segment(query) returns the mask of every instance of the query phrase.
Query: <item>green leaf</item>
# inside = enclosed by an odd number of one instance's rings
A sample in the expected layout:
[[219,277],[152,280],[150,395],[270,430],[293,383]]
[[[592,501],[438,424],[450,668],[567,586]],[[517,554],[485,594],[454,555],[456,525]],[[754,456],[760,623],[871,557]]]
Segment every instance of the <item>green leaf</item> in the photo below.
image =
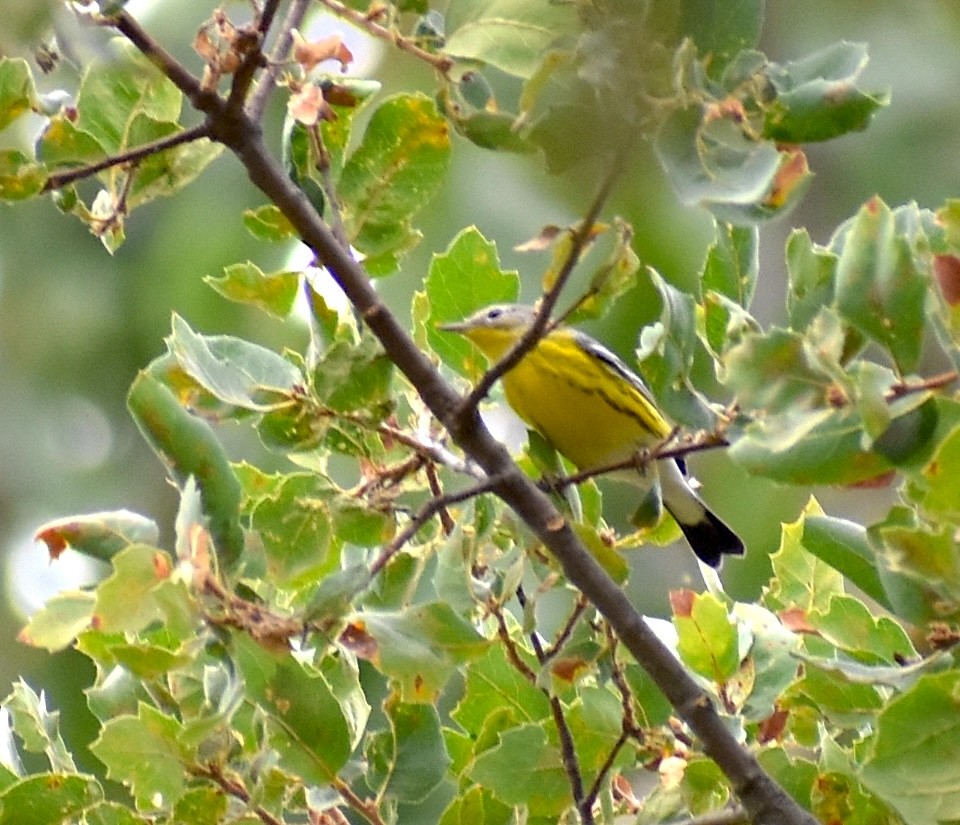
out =
[[453,0],[447,8],[445,53],[455,58],[481,61],[517,77],[528,78],[532,76],[553,43],[564,35],[574,33],[578,24],[576,8],[562,4],[532,4],[519,0]]
[[884,520],[870,527],[869,534],[872,544],[876,547],[879,561],[878,572],[890,602],[896,614],[916,624],[945,620],[960,613],[960,553],[955,542],[952,529],[945,525],[928,525],[920,523],[914,510],[901,506],[891,509]]
[[750,307],[759,271],[759,260],[758,255],[759,237],[757,227],[737,227],[721,222],[715,222],[715,240],[708,249],[702,280],[702,292],[712,290],[734,301],[745,309]]
[[515,128],[516,116],[503,112],[481,110],[457,118],[454,122],[457,131],[477,146],[488,149],[526,154],[536,151],[536,146],[519,133]]
[[228,820],[228,797],[219,788],[211,787],[196,787],[187,790],[177,801],[173,813],[172,820],[176,822],[191,823],[191,825],[219,825]]
[[[147,815],[139,816],[133,812],[127,807],[117,802],[103,802],[85,810],[84,814],[83,825],[150,825],[151,821]],[[214,822],[208,822],[200,818],[188,821],[195,822],[199,825],[218,825]],[[220,799],[226,804],[225,797],[221,794],[217,794]]]
[[422,95],[399,95],[384,101],[373,114],[360,145],[352,154],[344,167],[338,187],[345,227],[351,244],[365,256],[364,267],[373,275],[387,274],[397,268],[399,257],[418,242],[420,235],[411,225],[411,219],[433,196],[444,179],[449,161],[450,143],[447,122],[438,114],[434,102]]
[[677,613],[675,602],[673,622],[678,634],[677,650],[682,660],[695,672],[721,686],[734,673],[740,663],[737,628],[730,620],[726,606],[711,594],[692,594],[689,612]]
[[735,603],[732,614],[738,625],[749,629],[751,642],[741,667],[748,665],[752,669],[753,681],[741,710],[744,719],[749,722],[758,722],[769,718],[775,711],[785,690],[798,679],[798,664],[795,654],[801,645],[800,637],[786,629],[775,614],[758,604]]
[[[584,294],[585,299],[567,319],[569,323],[574,324],[583,319],[597,319],[603,317],[621,296],[637,285],[637,276],[640,270],[640,261],[633,247],[633,231],[631,226],[621,219],[615,219],[611,232],[605,233],[612,238],[613,246],[609,253],[591,275]],[[565,257],[570,250],[568,245],[561,251],[558,245],[551,269],[554,273],[559,258]]]
[[924,676],[908,691],[892,700],[881,712],[877,720],[877,733],[860,773],[863,783],[879,797],[893,806],[909,825],[923,825],[960,819],[960,762],[955,744],[960,733],[960,716],[958,702],[960,694],[960,673],[954,670],[946,673]]
[[358,618],[376,644],[375,662],[385,674],[400,682],[402,700],[412,702],[434,702],[439,692],[459,666],[483,654],[489,643],[476,630],[472,624],[457,614],[447,604],[435,602],[413,606],[398,612],[367,611]]
[[807,664],[803,677],[784,698],[784,705],[811,703],[825,718],[826,722],[847,727],[856,727],[868,724],[874,720],[878,711],[883,707],[884,701],[875,685],[865,680],[848,677],[846,671],[855,669],[838,663],[838,659],[804,656],[802,660]]
[[706,207],[717,219],[739,225],[756,223],[783,214],[797,203],[810,179],[804,156],[796,150],[780,150],[770,141],[758,140],[735,121],[727,118],[711,119],[699,106],[677,110],[668,117],[657,136],[655,146],[659,160],[683,203]]
[[238,635],[232,640],[236,658],[245,680],[248,696],[255,700],[262,711],[269,744],[277,753],[281,768],[294,774],[306,783],[324,786],[331,782],[346,763],[354,746],[357,725],[362,729],[366,717],[353,718],[345,710],[327,678],[317,669],[286,654],[279,657],[261,648],[246,636]]
[[[623,727],[623,707],[620,697],[606,687],[583,685],[578,689],[579,701],[571,706],[567,712],[568,725],[575,742],[578,759],[587,784],[591,784],[601,769],[607,767],[607,762],[619,740]],[[614,769],[632,765],[635,757],[628,749],[622,749],[610,767]]]
[[66,591],[57,594],[46,602],[42,608],[31,616],[30,620],[17,636],[18,641],[53,652],[61,650],[69,646],[79,634],[88,628],[93,617],[95,600],[94,594],[82,591]]
[[171,391],[148,373],[140,371],[128,395],[128,406],[140,431],[170,471],[175,481],[182,487],[190,476],[194,477],[201,493],[203,509],[220,562],[226,570],[232,570],[240,562],[244,547],[244,539],[239,520],[240,486],[215,435],[209,425],[193,416],[180,406]]
[[496,797],[508,805],[527,807],[533,816],[557,817],[572,804],[570,784],[562,764],[559,748],[550,742],[543,727],[538,724],[527,724],[506,731],[500,734],[498,743],[478,756],[468,771],[469,777],[475,782],[491,790]]
[[475,736],[481,732],[490,717],[494,714],[506,710],[516,721],[535,722],[549,718],[551,713],[548,699],[544,692],[528,681],[507,659],[502,645],[493,645],[482,657],[470,662],[466,670],[466,683],[463,696],[451,715],[464,730]]
[[0,60],[0,130],[4,129],[19,117],[38,106],[37,94],[30,68],[24,59],[4,58]]
[[267,242],[278,242],[288,240],[297,236],[296,230],[279,208],[271,203],[254,210],[250,209],[244,210],[242,217],[243,224],[252,235],[259,240]]
[[14,149],[2,149],[0,153],[0,200],[13,201],[21,200],[34,196],[41,191],[46,180],[46,175],[44,169],[19,151]]
[[451,761],[443,739],[439,715],[433,706],[421,703],[411,704],[389,699],[384,708],[390,724],[391,748],[389,774],[383,793],[385,797],[412,804],[420,803],[445,777]]
[[442,254],[434,254],[426,280],[425,293],[421,293],[428,303],[428,315],[424,318],[426,342],[445,364],[471,379],[475,379],[483,373],[486,361],[472,344],[461,336],[440,332],[435,328],[440,324],[461,320],[483,306],[516,301],[519,293],[519,276],[515,270],[501,270],[495,243],[489,241],[473,226],[461,231]]
[[195,334],[183,318],[174,313],[172,334],[167,340],[168,348],[186,372],[211,394],[228,404],[256,411],[267,411],[280,404],[284,404],[297,386],[304,384],[304,377],[296,366],[273,351],[241,339],[228,336],[209,337]]
[[960,464],[960,427],[955,427],[943,439],[929,462],[922,470],[922,495],[920,499],[923,510],[939,523],[946,521],[953,524],[960,524],[960,479],[954,471]]
[[159,539],[159,528],[154,520],[126,510],[119,510],[66,517],[49,521],[37,528],[35,538],[45,543],[52,559],[56,558],[68,547],[92,558],[107,561],[116,553],[131,544],[145,544],[156,545]]
[[341,543],[334,533],[332,512],[337,488],[320,474],[267,474],[246,463],[236,469],[244,491],[243,512],[262,541],[270,580],[282,587],[300,587],[318,582],[325,576],[340,568]]
[[282,162],[289,179],[304,193],[319,217],[324,215],[326,198],[319,177],[320,159],[316,150],[317,141],[311,138],[311,128],[299,122],[288,111],[284,125],[282,143]]
[[845,652],[865,658],[869,661],[878,661],[896,665],[917,658],[918,653],[902,628],[888,617],[873,618],[865,604],[852,596],[836,594],[831,598],[827,611],[815,611],[808,614],[808,620],[824,639]]
[[266,274],[252,262],[248,261],[242,264],[234,264],[224,269],[224,275],[219,277],[207,277],[203,280],[229,300],[254,306],[277,318],[285,318],[292,310],[299,287],[300,272],[283,270]]
[[641,331],[637,353],[643,376],[654,395],[672,420],[692,429],[714,429],[716,417],[703,396],[695,389],[689,376],[698,346],[696,304],[692,296],[667,283],[654,269],[648,268],[650,278],[661,299],[661,313],[658,321],[647,326]]
[[813,243],[805,229],[796,229],[791,232],[786,245],[786,259],[789,278],[789,288],[787,296],[787,309],[791,330],[802,331],[810,324],[822,307],[832,305],[834,298],[834,282],[838,257],[828,250]]
[[312,374],[311,387],[321,401],[331,409],[340,412],[366,411],[372,421],[384,418],[392,408],[394,367],[378,340],[371,335],[362,335],[359,342],[342,340],[332,343],[323,354]]
[[132,47],[126,50],[127,59],[92,64],[84,74],[77,99],[77,127],[92,136],[111,155],[131,148],[130,134],[138,117],[143,117],[155,122],[174,124],[179,119],[182,96],[174,84],[145,58],[137,56]]
[[108,156],[108,151],[93,135],[81,129],[67,113],[61,112],[51,117],[36,144],[36,157],[50,168],[82,166],[94,163]]
[[322,120],[320,124],[321,135],[330,165],[330,175],[333,180],[338,179],[342,171],[345,151],[349,145],[357,114],[361,113],[374,99],[383,86],[378,80],[337,75],[320,83],[324,91],[324,99],[331,108],[336,118]]
[[764,107],[764,136],[783,143],[799,143],[828,140],[846,133],[866,129],[876,111],[888,104],[889,96],[885,93],[865,93],[856,87],[856,81],[868,62],[866,45],[859,43],[839,42],[798,61],[768,67],[766,74],[776,93],[774,100]]
[[137,715],[117,716],[104,724],[97,739],[89,748],[106,767],[108,777],[126,785],[134,796],[140,808],[152,810],[170,810],[184,791],[187,779],[185,766],[188,756],[181,744],[183,728],[177,720],[144,703],[139,703]]
[[94,777],[82,774],[53,773],[36,773],[6,787],[0,794],[0,825],[56,825],[67,822],[78,822],[87,809],[103,800],[104,791]]
[[10,714],[13,730],[23,743],[25,749],[30,752],[44,755],[51,771],[62,773],[69,773],[77,770],[72,756],[61,736],[59,729],[59,712],[47,710],[45,695],[36,693],[21,679],[14,683],[12,692],[3,702],[4,709]]
[[810,553],[803,546],[805,520],[811,517],[823,517],[823,511],[815,499],[811,498],[797,521],[783,525],[780,547],[770,558],[773,569],[773,577],[768,585],[764,603],[774,611],[799,610],[805,613],[815,610],[826,612],[833,596],[843,594],[842,575]]
[[897,229],[894,213],[876,196],[864,206],[850,224],[843,239],[843,247],[837,264],[836,307],[853,325],[889,351],[902,375],[913,371],[918,365],[925,324],[925,303],[930,284],[925,272],[920,269],[907,240]]
[[162,616],[162,612],[152,593],[154,587],[168,578],[172,569],[172,560],[162,551],[146,545],[130,545],[112,558],[113,573],[98,586],[94,615],[96,626],[104,632],[138,632]]
[[853,522],[833,517],[810,515],[803,519],[802,547],[809,552],[842,574],[867,595],[885,607],[892,609],[876,566],[875,553],[869,542],[866,529]]
[[680,25],[682,34],[692,38],[700,54],[705,56],[711,75],[718,76],[729,61],[741,51],[755,47],[759,39],[764,16],[765,0],[683,0],[680,4]]
[[747,427],[743,436],[730,448],[729,455],[750,473],[786,483],[853,485],[866,482],[882,483],[894,466],[879,453],[863,449],[863,423],[858,411],[850,408],[828,409],[800,411],[756,421]]

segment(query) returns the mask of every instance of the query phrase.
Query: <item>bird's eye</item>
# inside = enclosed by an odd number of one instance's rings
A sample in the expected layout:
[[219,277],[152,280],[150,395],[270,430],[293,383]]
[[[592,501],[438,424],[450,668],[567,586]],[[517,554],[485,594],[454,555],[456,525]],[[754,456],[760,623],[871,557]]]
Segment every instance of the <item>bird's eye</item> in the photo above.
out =
[[488,320],[494,320],[502,315],[503,310],[499,308],[495,308],[490,310],[487,314]]

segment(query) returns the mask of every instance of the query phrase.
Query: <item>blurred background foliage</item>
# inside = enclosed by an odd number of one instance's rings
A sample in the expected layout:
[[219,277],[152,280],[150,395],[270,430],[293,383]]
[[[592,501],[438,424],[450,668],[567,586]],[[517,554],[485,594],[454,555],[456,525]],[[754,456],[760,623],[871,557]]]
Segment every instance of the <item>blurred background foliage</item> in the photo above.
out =
[[[199,332],[236,334],[274,347],[301,342],[303,332],[223,299],[202,281],[232,263],[253,260],[264,269],[278,268],[296,249],[263,246],[246,233],[237,215],[262,203],[237,164],[225,155],[184,192],[141,208],[127,225],[127,241],[112,258],[75,218],[62,215],[46,199],[0,207],[0,536],[3,585],[1,686],[23,675],[66,714],[68,743],[85,739],[79,689],[90,679],[89,663],[70,653],[54,657],[13,642],[26,614],[67,582],[91,581],[99,571],[71,568],[68,554],[51,567],[32,535],[37,525],[59,515],[127,507],[171,527],[178,498],[126,413],[125,395],[137,371],[162,352],[174,308]],[[912,200],[932,209],[958,194],[960,107],[950,94],[960,79],[960,7],[952,0],[874,0],[866,14],[860,1],[770,3],[760,48],[774,61],[799,57],[841,39],[868,43],[870,62],[861,83],[865,89],[890,89],[892,102],[863,133],[806,147],[815,178],[800,207],[786,218],[761,227],[761,275],[753,312],[765,324],[784,319],[783,242],[792,227],[806,226],[815,242],[826,243],[834,229],[874,193],[893,206]],[[433,254],[442,251],[461,228],[473,224],[497,243],[503,267],[520,270],[527,300],[536,296],[548,258],[512,250],[546,224],[576,221],[596,186],[596,171],[586,167],[553,179],[536,156],[497,156],[457,138],[451,173],[437,200],[417,221],[424,238],[396,275],[378,282],[390,306],[403,316]],[[641,259],[681,286],[690,286],[712,234],[708,215],[679,205],[648,146],[642,145],[606,214],[620,213],[636,227],[635,248]],[[780,487],[747,477],[717,453],[693,462],[711,501],[747,540],[749,562],[729,565],[725,577],[734,598],[754,598],[767,575],[766,555],[777,548],[781,521],[793,521],[812,491]],[[377,75],[391,93],[390,77],[432,92],[434,80],[422,65],[373,43],[326,17],[315,24],[346,33],[358,60],[351,73]],[[194,65],[188,37],[210,12],[206,5],[188,0],[165,0],[160,11],[140,2],[127,6],[171,51]],[[46,35],[48,4],[0,0],[0,54],[30,55]],[[640,287],[592,332],[631,361],[639,326],[658,313],[653,290]],[[647,612],[664,613],[667,590],[687,583],[693,564],[685,555],[651,551],[638,554],[649,591],[632,593]],[[816,490],[826,512],[867,523],[887,510],[889,490]],[[235,455],[269,461],[255,445],[227,436]],[[67,37],[80,60],[96,41]],[[3,140],[34,139],[23,123]],[[278,142],[283,111],[278,96],[272,116]],[[616,507],[616,490],[606,500]]]

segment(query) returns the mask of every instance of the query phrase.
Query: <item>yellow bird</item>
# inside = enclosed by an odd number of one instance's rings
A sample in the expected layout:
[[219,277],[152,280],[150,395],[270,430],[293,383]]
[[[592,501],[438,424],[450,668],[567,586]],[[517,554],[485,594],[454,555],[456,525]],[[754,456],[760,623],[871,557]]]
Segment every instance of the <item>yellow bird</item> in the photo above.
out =
[[[559,326],[548,332],[502,379],[507,401],[517,414],[579,468],[586,471],[630,458],[640,450],[654,448],[670,435],[672,428],[662,415],[641,379],[616,355],[590,337],[569,327]],[[719,567],[723,554],[742,555],[745,548],[740,538],[708,508],[691,487],[676,459],[663,459],[630,476],[649,489],[659,482],[663,505],[675,519],[698,559],[713,567]],[[506,304],[486,307],[460,322],[443,325],[440,329],[464,335],[494,363],[503,357],[532,325],[536,314],[533,306]]]

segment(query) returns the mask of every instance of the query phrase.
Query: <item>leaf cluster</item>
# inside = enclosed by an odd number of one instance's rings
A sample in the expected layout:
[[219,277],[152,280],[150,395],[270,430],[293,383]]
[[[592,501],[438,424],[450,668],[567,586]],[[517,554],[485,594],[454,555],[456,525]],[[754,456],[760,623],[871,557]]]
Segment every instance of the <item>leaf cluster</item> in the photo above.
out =
[[[57,519],[37,530],[53,558],[68,549],[110,562],[111,573],[94,588],[59,594],[28,622],[21,641],[53,651],[72,645],[97,666],[86,700],[101,726],[92,751],[130,798],[109,800],[101,779],[78,772],[43,696],[21,682],[4,703],[9,725],[0,776],[2,811],[30,808],[36,822],[442,822],[673,821],[741,803],[759,821],[925,822],[957,819],[954,630],[960,606],[958,403],[944,390],[956,375],[924,376],[924,341],[958,369],[960,208],[889,207],[874,197],[821,247],[799,229],[788,239],[787,325],[765,330],[750,313],[759,273],[758,225],[797,203],[809,174],[801,144],[864,129],[886,98],[858,87],[865,48],[842,42],[796,62],[775,63],[757,50],[764,4],[702,0],[539,4],[525,0],[452,0],[444,14],[409,3],[363,12],[326,0],[326,8],[435,70],[436,88],[377,99],[378,87],[285,64],[295,19],[285,21],[269,60],[261,48],[279,6],[304,14],[303,4],[266,2],[253,22],[237,27],[213,16],[224,43],[197,53],[205,70],[196,80],[116,5],[79,9],[92,25],[121,32],[126,44],[84,68],[70,102],[51,106],[23,59],[0,60],[0,129],[33,110],[45,124],[33,146],[0,153],[0,197],[13,201],[48,193],[115,251],[132,209],[190,184],[228,146],[272,202],[243,216],[248,231],[267,244],[302,236],[354,302],[360,317],[328,306],[317,269],[266,272],[255,262],[231,262],[208,283],[222,296],[289,324],[301,306],[311,333],[303,351],[277,351],[237,337],[205,335],[174,314],[166,353],[142,369],[129,392],[128,409],[181,496],[173,546],[160,546],[158,524],[128,510]],[[527,475],[551,474],[552,502],[508,499],[524,478],[489,472],[499,459],[479,446],[477,411],[447,386],[489,380],[488,365],[472,346],[437,329],[485,304],[517,300],[520,275],[502,269],[495,244],[469,226],[435,256],[412,303],[413,332],[407,337],[369,283],[400,270],[404,254],[421,239],[414,221],[444,182],[454,133],[493,151],[538,152],[553,173],[593,159],[617,177],[639,138],[650,139],[681,201],[710,209],[716,230],[693,295],[639,264],[626,220],[597,221],[609,185],[602,185],[589,221],[545,230],[530,246],[552,253],[542,280],[546,306],[561,298],[564,318],[599,318],[643,278],[661,299],[660,315],[637,332],[637,362],[659,404],[686,433],[662,451],[729,443],[729,458],[756,476],[794,485],[898,485],[899,501],[878,524],[862,526],[824,514],[815,500],[783,532],[769,581],[757,603],[736,602],[721,592],[675,591],[671,618],[648,621],[668,660],[642,656],[615,610],[632,546],[672,535],[670,522],[627,536],[605,518],[601,486],[563,484],[564,463],[533,435],[518,462]],[[544,536],[563,528],[602,570],[608,601],[593,604],[576,569]],[[293,102],[272,164],[259,158],[261,101],[279,88]],[[225,426],[249,427],[278,460],[269,470],[226,452]],[[753,759],[780,792],[758,801],[737,769]],[[585,273],[581,293],[562,292],[573,268]],[[720,385],[732,401],[721,410],[707,396]],[[352,254],[364,258],[363,282],[353,279]],[[25,769],[19,753],[44,761],[41,771]],[[184,101],[205,120],[185,126]],[[303,230],[323,217],[319,244]],[[686,681],[671,688],[677,660]],[[655,771],[652,791],[634,791]],[[695,702],[675,701],[691,685]]]

